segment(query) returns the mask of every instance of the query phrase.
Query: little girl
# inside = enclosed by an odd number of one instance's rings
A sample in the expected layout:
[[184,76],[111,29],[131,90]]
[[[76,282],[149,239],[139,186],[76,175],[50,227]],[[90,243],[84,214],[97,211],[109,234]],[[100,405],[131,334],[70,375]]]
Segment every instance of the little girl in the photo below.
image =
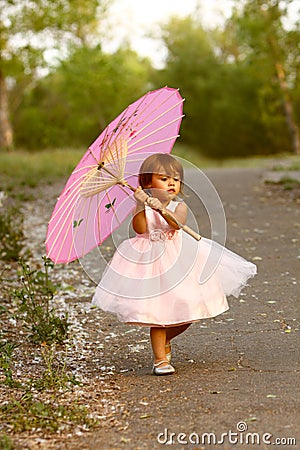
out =
[[[141,166],[139,177],[140,186],[135,193],[136,206],[132,222],[136,237],[124,241],[117,249],[110,263],[107,267],[93,297],[92,303],[103,309],[117,314],[119,320],[131,324],[149,326],[151,342],[154,358],[153,372],[157,375],[168,375],[174,373],[175,369],[171,364],[171,340],[189,328],[191,323],[203,319],[217,316],[228,309],[226,296],[233,295],[237,297],[249,278],[256,274],[256,266],[211,240],[203,238],[198,242],[180,229],[170,216],[163,217],[162,210],[170,212],[181,224],[185,224],[187,216],[187,205],[176,196],[182,192],[183,180],[183,169],[179,161],[169,154],[155,154],[148,157]],[[143,190],[147,189],[151,196]]]

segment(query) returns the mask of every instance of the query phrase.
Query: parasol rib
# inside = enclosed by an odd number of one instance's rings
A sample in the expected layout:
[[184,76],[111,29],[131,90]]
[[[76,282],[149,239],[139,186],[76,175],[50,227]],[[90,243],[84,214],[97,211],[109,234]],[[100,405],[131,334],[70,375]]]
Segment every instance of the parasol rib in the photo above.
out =
[[[163,127],[158,128],[150,133],[149,133],[141,138],[135,141],[131,146],[129,143],[128,148],[130,148],[140,142],[156,133],[156,132],[164,129],[165,127],[165,126],[161,126]],[[176,121],[170,121],[166,126],[168,126],[175,122]],[[130,154],[133,152],[128,151],[128,154]],[[180,135],[178,135],[174,137],[176,138]],[[181,116],[181,118],[183,117],[185,116]]]
[[[134,150],[135,152],[141,150],[143,150],[145,148],[151,147],[151,146],[165,142],[172,140],[180,136],[179,133],[178,135],[163,139],[147,144],[141,147],[135,148]],[[129,155],[129,152],[128,153]]]
[[[151,121],[147,122],[147,123],[144,127],[140,128],[136,134],[134,135],[136,136],[140,134],[147,128],[153,124],[158,121],[168,113],[170,112],[181,103],[183,102],[183,100],[179,102],[178,103],[178,104],[170,108],[159,115],[155,116],[155,118]],[[168,126],[168,125],[177,121],[184,117],[184,115],[180,115],[182,116],[177,117],[168,123],[164,124],[162,127],[158,128],[157,128],[153,131],[155,132]],[[149,116],[151,115],[153,114],[149,114]]]

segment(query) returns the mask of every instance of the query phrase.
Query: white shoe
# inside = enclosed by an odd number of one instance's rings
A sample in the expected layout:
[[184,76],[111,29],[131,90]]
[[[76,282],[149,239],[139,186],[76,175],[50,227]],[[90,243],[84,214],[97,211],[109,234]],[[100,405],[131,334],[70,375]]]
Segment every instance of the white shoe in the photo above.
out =
[[[175,371],[174,367],[171,365],[170,365],[168,360],[162,360],[157,363],[154,363],[153,369],[153,373],[156,375],[169,375],[174,373]],[[159,367],[166,362],[169,365],[165,365],[161,367]]]

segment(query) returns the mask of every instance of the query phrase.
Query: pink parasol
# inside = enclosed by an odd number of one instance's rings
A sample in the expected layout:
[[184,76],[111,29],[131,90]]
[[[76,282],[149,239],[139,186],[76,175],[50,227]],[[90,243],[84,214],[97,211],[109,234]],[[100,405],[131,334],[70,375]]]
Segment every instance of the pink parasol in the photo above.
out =
[[145,158],[154,153],[170,153],[178,134],[183,115],[182,112],[183,100],[177,89],[165,87],[148,93],[127,107],[117,118],[112,121],[92,144],[72,173],[58,199],[48,226],[46,241],[47,256],[55,263],[66,263],[81,258],[104,241],[125,219],[132,211],[135,205],[130,208],[124,200],[137,186],[139,168]]

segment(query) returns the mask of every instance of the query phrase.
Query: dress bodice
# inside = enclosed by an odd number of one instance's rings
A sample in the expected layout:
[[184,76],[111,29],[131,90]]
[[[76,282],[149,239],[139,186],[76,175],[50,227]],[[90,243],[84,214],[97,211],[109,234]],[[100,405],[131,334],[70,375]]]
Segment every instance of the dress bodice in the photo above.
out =
[[[147,205],[145,209],[146,213],[147,223],[148,233],[150,233],[154,231],[155,230],[160,230],[164,232],[168,231],[173,229],[161,215],[160,213],[154,210],[150,207],[148,206]],[[174,212],[179,202],[173,201],[171,201],[168,206],[169,207],[166,208],[172,212]]]

